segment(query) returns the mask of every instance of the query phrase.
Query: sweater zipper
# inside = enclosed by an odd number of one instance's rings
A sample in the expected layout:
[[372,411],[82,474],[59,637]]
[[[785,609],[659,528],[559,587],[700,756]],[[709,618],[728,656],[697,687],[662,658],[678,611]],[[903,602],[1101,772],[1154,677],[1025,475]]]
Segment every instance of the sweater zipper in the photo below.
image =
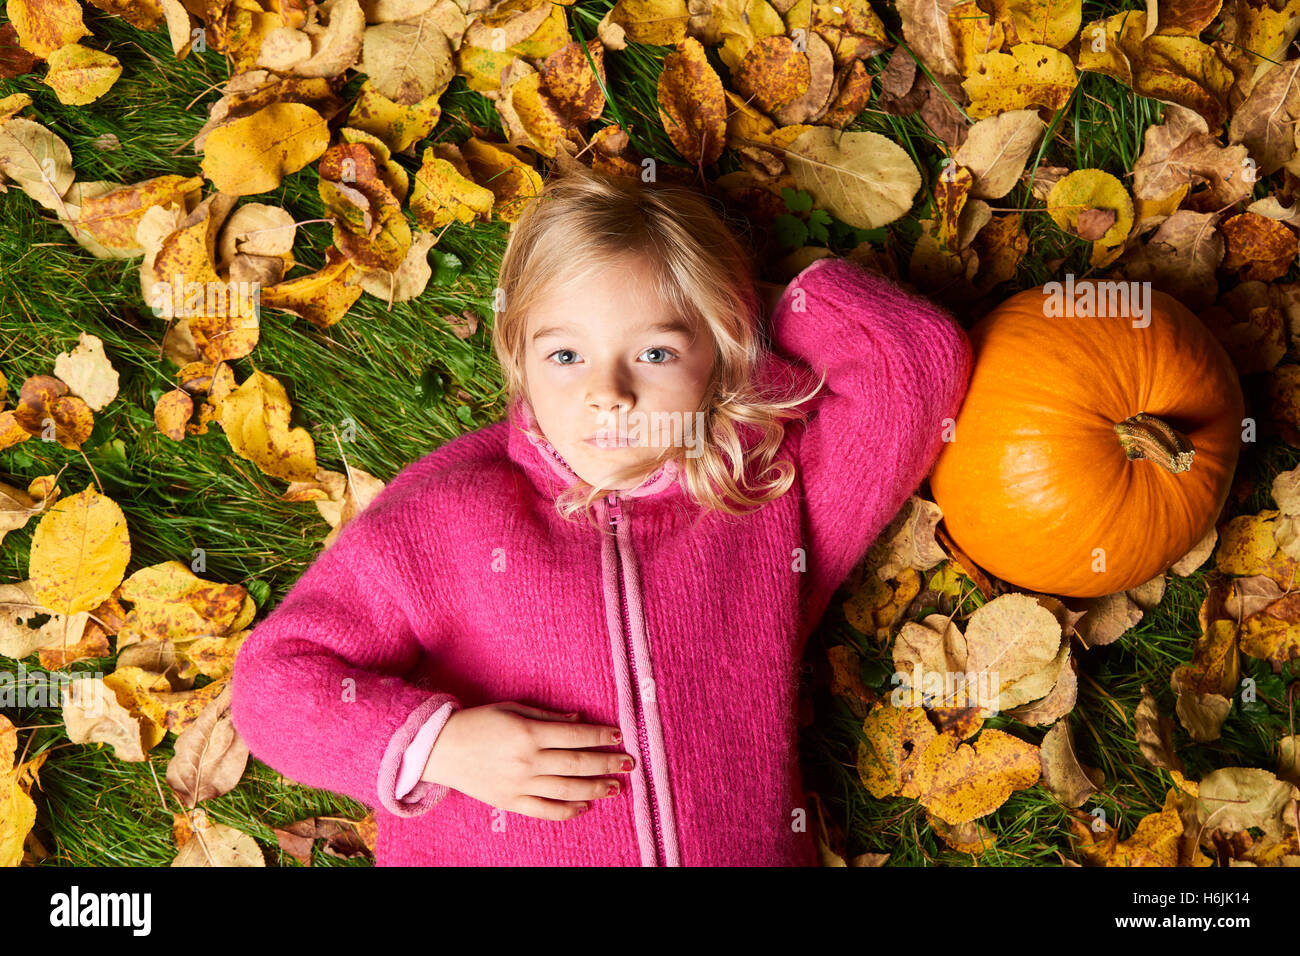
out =
[[649,805],[655,832],[656,866],[662,866],[667,856],[663,844],[662,826],[655,793],[653,775],[649,760],[650,750],[644,715],[644,705],[642,699],[631,630],[630,616],[623,584],[622,561],[618,546],[618,527],[622,521],[621,504],[615,491],[607,496],[610,524],[615,536],[616,575],[618,582],[623,635],[630,665],[640,758],[647,788]]

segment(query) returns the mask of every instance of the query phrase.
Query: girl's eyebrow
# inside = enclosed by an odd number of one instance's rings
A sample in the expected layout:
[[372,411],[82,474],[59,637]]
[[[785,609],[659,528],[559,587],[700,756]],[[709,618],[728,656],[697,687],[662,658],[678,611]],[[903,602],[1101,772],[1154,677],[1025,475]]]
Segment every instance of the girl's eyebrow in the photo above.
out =
[[[683,319],[674,319],[658,322],[638,330],[642,333],[667,333],[676,332],[689,335],[694,331]],[[536,332],[533,337],[533,341],[546,337],[568,334],[574,334],[575,330],[567,326],[549,326]]]

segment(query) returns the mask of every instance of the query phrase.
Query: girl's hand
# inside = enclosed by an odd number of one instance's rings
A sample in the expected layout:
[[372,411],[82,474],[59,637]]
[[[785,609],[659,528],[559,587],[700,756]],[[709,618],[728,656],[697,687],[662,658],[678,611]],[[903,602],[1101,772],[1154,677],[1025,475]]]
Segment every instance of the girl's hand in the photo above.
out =
[[[619,743],[617,727],[577,723],[558,714],[508,701],[457,710],[448,719],[436,740],[420,779],[447,786],[495,807],[543,819],[568,820],[587,810],[589,799],[615,795],[623,790],[622,782],[600,775],[627,772],[636,762],[626,753],[581,749]],[[624,768],[623,761],[633,761]]]

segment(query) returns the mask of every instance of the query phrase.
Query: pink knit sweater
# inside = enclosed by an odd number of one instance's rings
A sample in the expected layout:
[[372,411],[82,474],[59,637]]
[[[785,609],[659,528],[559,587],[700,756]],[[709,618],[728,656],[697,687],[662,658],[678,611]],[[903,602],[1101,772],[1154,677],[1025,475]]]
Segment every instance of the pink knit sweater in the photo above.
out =
[[[825,368],[827,379],[808,424],[789,426],[779,455],[797,463],[797,482],[784,496],[743,517],[706,512],[691,500],[677,467],[669,463],[638,487],[600,499],[602,531],[558,518],[553,498],[576,477],[548,441],[532,442],[520,428],[533,421],[525,405],[513,402],[506,420],[449,441],[404,469],[313,563],[240,648],[234,668],[232,718],[254,756],[301,784],[346,794],[376,809],[378,865],[815,865],[817,858],[799,767],[796,735],[798,672],[805,643],[839,585],[928,472],[965,394],[972,364],[968,338],[946,311],[847,260],[822,258],[792,280],[771,318],[772,351],[758,372],[763,379],[804,385]],[[554,822],[506,811],[418,777],[441,728],[454,709],[510,700],[623,729],[623,749],[638,758],[619,795],[595,799],[587,813]]]

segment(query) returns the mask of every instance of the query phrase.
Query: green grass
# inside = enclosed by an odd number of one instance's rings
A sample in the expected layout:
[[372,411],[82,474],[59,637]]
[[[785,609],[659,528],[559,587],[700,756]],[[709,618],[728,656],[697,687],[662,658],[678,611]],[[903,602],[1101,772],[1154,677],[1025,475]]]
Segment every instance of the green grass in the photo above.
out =
[[[151,416],[157,397],[174,386],[174,368],[159,356],[164,324],[142,304],[137,261],[100,261],[81,250],[44,209],[15,189],[0,197],[0,368],[8,378],[11,404],[24,378],[52,372],[54,356],[75,346],[81,330],[100,336],[122,379],[119,397],[100,414],[82,455],[35,440],[0,453],[0,479],[23,487],[34,476],[59,472],[64,495],[98,481],[126,514],[132,541],[131,570],[205,551],[207,579],[246,585],[266,613],[316,556],[328,527],[310,504],[285,504],[273,497],[282,485],[232,453],[219,427],[176,444],[158,433]],[[323,331],[284,313],[264,312],[259,344],[250,357],[233,363],[238,380],[257,368],[278,377],[291,395],[294,423],[312,431],[320,466],[340,471],[345,460],[383,479],[458,434],[490,424],[504,413],[502,379],[490,346],[491,297],[508,227],[495,223],[449,227],[433,250],[441,279],[413,302],[386,307],[366,294],[339,325]],[[26,91],[36,103],[30,114],[68,141],[78,179],[128,183],[167,173],[199,175],[199,159],[188,146],[227,72],[222,57],[211,51],[174,61],[164,32],[145,33],[87,7],[88,43],[117,55],[125,71],[110,93],[88,107],[64,107],[35,76],[0,81],[0,96]],[[175,854],[171,814],[180,809],[162,781],[175,737],[168,736],[141,765],[118,762],[108,750],[68,743],[56,709],[8,710],[30,755],[49,751],[38,792],[36,834],[60,865],[167,865]],[[844,702],[817,688],[815,723],[801,732],[807,785],[821,793],[833,821],[847,832],[847,853],[891,851],[891,864],[1055,865],[1072,858],[1066,812],[1042,787],[1019,791],[984,822],[998,837],[998,847],[978,860],[946,849],[914,800],[869,798],[858,781],[853,756],[862,727]],[[1190,657],[1204,581],[1202,574],[1172,581],[1163,603],[1118,643],[1082,654],[1079,702],[1069,720],[1081,761],[1107,773],[1102,791],[1083,808],[1101,805],[1126,838],[1142,816],[1159,809],[1170,779],[1147,766],[1134,743],[1132,715],[1145,682],[1172,715],[1169,671]],[[1146,126],[1159,120],[1159,104],[1133,95],[1106,77],[1087,74],[1032,163],[1103,168],[1122,177],[1138,154]],[[271,827],[316,814],[361,817],[366,808],[344,797],[296,785],[254,760],[237,789],[205,804],[211,818],[249,833],[267,850],[270,864],[298,865],[277,848]],[[1261,663],[1243,657],[1243,670],[1260,680],[1261,704],[1232,710],[1220,742],[1181,749],[1193,777],[1225,764],[1274,767],[1276,737],[1288,731],[1280,681]],[[654,88],[667,48],[634,46],[607,56],[609,116],[625,124],[635,148],[665,164],[684,166],[659,124]],[[912,214],[869,236],[877,245],[892,244],[905,263],[945,152],[917,116],[893,117],[868,108],[851,128],[876,131],[903,145],[923,172],[924,184]],[[995,206],[1024,209],[1031,251],[1004,295],[1068,271],[1086,275],[1089,245],[1061,232],[1022,185]],[[836,602],[808,646],[808,664],[819,667],[830,644],[850,642],[861,651],[868,683],[884,690],[889,654],[847,626]],[[500,131],[490,103],[455,79],[433,140],[459,142],[474,125]],[[1257,483],[1238,514],[1267,508],[1270,476],[1295,465],[1294,449],[1267,437],[1240,465]],[[255,201],[282,204],[301,221],[322,217],[315,170],[309,166]],[[25,580],[33,525],[4,538],[0,579]],[[317,223],[300,227],[294,253],[307,272],[323,262],[331,227]],[[609,2],[570,7],[575,36],[591,37]],[[468,309],[480,316],[478,333],[463,343],[441,317]],[[441,399],[422,403],[418,382],[432,367],[447,385]],[[832,252],[847,254],[865,235],[838,225],[830,232]],[[1037,744],[1044,732],[1001,718],[991,722]],[[101,152],[91,145],[104,132],[117,136],[121,149]],[[369,865],[327,857],[317,844],[313,865]],[[113,669],[107,660],[78,662],[72,672]],[[356,424],[356,441],[337,441],[347,418]],[[739,168],[729,152],[709,176]],[[1087,5],[1085,22],[1119,6]],[[769,234],[756,227],[753,245],[770,251]],[[882,8],[887,25],[899,36],[896,14]],[[867,63],[873,74],[884,68],[883,55]],[[414,174],[419,158],[398,158]]]

